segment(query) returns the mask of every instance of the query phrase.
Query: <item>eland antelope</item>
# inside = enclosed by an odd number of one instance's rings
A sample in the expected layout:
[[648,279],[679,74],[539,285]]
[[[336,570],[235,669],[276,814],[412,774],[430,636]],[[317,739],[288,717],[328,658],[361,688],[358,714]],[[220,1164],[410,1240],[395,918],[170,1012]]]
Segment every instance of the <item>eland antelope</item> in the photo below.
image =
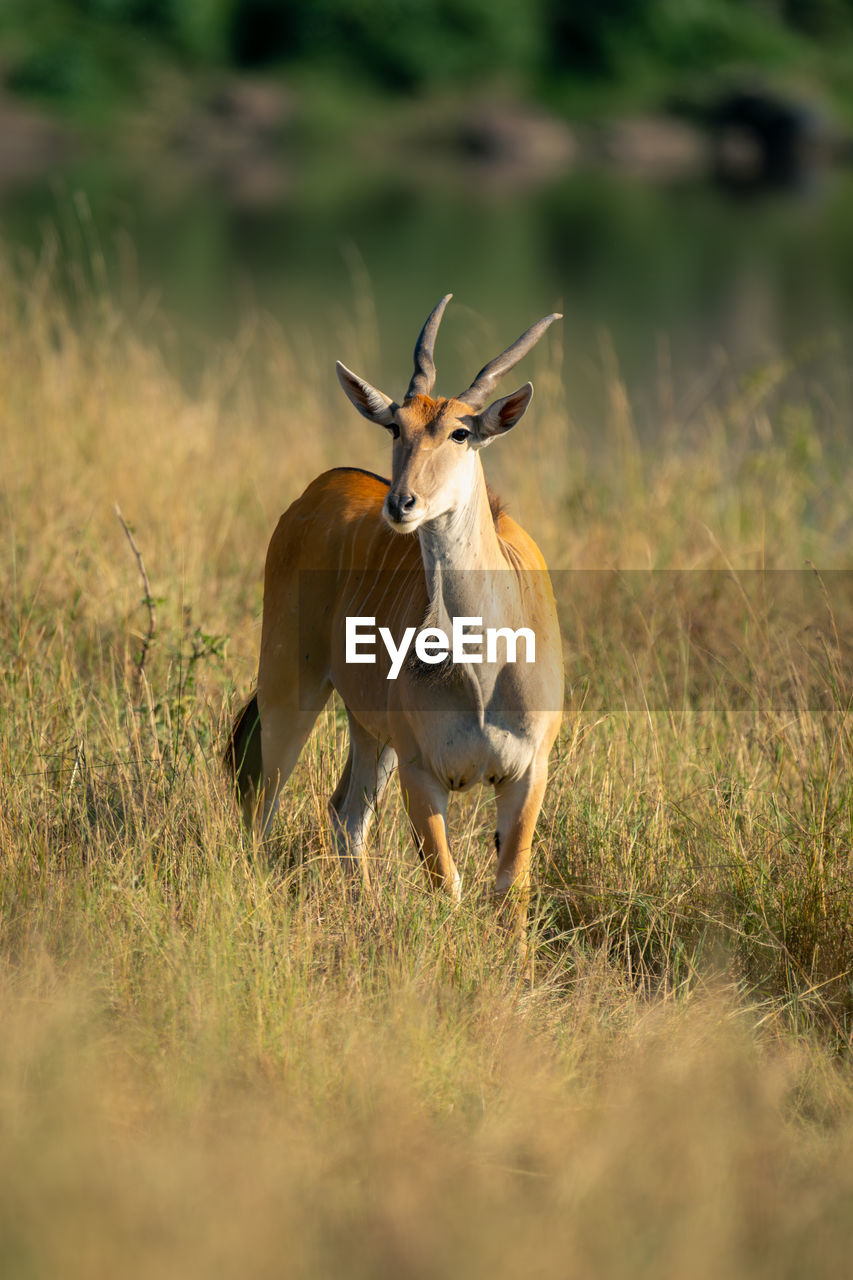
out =
[[[435,306],[416,341],[413,375],[404,398],[397,403],[338,362],[339,383],[356,410],[392,436],[391,481],[355,468],[336,468],[317,477],[281,517],[267,551],[257,692],[235,721],[228,753],[246,823],[261,838],[268,832],[284,785],[328,696],[337,689],[349,719],[349,754],[328,808],[343,868],[370,881],[365,849],[374,810],[395,766],[416,844],[430,882],[458,900],[461,880],[449,848],[446,821],[449,794],[485,782],[496,794],[496,890],[511,922],[526,919],[532,837],[546,787],[549,753],[559,729],[563,698],[562,652],[553,594],[544,559],[531,537],[503,511],[487,489],[479,451],[518,424],[533,395],[532,383],[489,403],[499,378],[523,358],[559,315],[552,314],[531,327],[500,356],[486,364],[466,391],[453,398],[434,397],[433,348],[449,294]],[[470,644],[475,623],[491,632],[486,653],[472,656]],[[520,661],[518,638],[536,641]],[[440,638],[453,628],[454,652]],[[370,644],[376,630],[387,643]]]

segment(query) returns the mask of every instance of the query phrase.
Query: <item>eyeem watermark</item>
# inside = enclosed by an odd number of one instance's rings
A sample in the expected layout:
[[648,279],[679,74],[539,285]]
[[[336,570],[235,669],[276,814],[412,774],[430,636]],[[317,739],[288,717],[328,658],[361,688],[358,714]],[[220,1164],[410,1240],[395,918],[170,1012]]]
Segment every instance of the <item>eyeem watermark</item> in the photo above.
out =
[[[414,627],[406,628],[398,645],[388,627],[378,627],[378,635],[391,661],[387,679],[397,679],[413,641],[416,657],[425,664],[438,664],[450,657],[453,663],[476,664],[497,662],[499,641],[503,643],[504,651],[500,660],[512,663],[517,661],[519,638],[525,641],[525,662],[535,663],[535,634],[531,628],[483,628],[483,617],[453,617],[450,637],[442,628],[426,627],[419,631]],[[345,621],[345,662],[357,664],[375,664],[377,642],[376,617],[348,616]]]

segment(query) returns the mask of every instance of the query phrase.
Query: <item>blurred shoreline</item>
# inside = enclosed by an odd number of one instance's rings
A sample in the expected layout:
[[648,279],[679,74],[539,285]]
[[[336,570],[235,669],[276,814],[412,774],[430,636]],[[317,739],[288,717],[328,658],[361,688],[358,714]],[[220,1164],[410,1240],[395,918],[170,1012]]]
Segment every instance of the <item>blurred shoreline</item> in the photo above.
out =
[[795,186],[853,153],[850,140],[809,102],[759,87],[721,91],[700,107],[682,104],[676,110],[612,115],[575,121],[515,94],[483,93],[409,101],[393,112],[374,100],[345,124],[317,121],[317,106],[280,79],[231,74],[212,77],[203,90],[164,96],[163,102],[121,112],[108,124],[65,119],[61,112],[0,90],[0,188],[60,177],[74,165],[99,157],[124,171],[175,170],[193,182],[214,184],[220,196],[239,205],[260,207],[280,203],[310,156],[315,163],[344,156],[372,171],[397,171],[415,185],[460,177],[496,194],[543,185],[577,170],[609,170],[651,183],[722,178],[742,186]]

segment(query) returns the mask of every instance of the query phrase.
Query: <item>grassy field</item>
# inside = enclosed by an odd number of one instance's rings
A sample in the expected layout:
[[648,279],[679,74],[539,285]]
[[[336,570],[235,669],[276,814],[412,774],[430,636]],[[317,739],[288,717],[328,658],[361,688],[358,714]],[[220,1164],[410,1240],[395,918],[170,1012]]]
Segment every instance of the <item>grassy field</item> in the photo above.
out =
[[[531,361],[538,397],[518,432],[488,452],[491,479],[558,569],[571,696],[538,835],[530,975],[519,971],[489,905],[492,822],[485,795],[456,802],[451,821],[467,893],[457,911],[426,894],[395,793],[385,804],[374,852],[381,867],[375,899],[351,905],[337,873],[323,815],[346,749],[340,712],[329,706],[291,781],[271,846],[261,858],[246,847],[219,763],[230,716],[251,689],[258,644],[264,550],[277,515],[325,465],[383,467],[387,441],[346,406],[323,352],[253,316],[190,394],[174,379],[142,309],[129,322],[48,247],[40,263],[0,280],[0,575],[0,1270],[4,1276],[340,1276],[791,1277],[844,1275],[853,1245],[853,1082],[850,1077],[853,758],[844,601],[821,587],[825,610],[786,631],[747,587],[758,569],[839,569],[851,564],[853,455],[842,447],[851,408],[780,359],[743,381],[720,366],[711,391],[678,406],[662,381],[660,439],[641,445],[615,365],[603,348],[610,407],[604,423],[572,422],[561,377],[559,335]],[[721,581],[743,585],[748,608],[714,607],[738,666],[730,681],[693,664],[704,609]],[[616,569],[686,570],[690,608],[662,599],[669,575],[643,577],[639,599],[589,590]],[[332,352],[369,377],[375,340],[366,306],[338,325]],[[116,503],[147,569],[153,614]]]

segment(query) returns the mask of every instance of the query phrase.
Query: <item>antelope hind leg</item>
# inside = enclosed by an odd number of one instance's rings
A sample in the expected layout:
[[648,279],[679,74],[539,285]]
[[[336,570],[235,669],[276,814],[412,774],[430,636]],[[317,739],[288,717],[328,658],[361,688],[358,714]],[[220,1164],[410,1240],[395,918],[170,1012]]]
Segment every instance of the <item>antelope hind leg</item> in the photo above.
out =
[[349,714],[350,749],[344,772],[329,803],[329,812],[337,850],[344,870],[352,878],[360,868],[365,884],[369,884],[370,878],[365,855],[365,847],[377,805],[396,765],[396,755],[393,748],[377,739],[365,729]]
[[260,792],[254,823],[254,830],[262,841],[267,836],[279,804],[282,789],[295,766],[331,687],[330,685],[316,705],[311,704],[309,710],[299,704],[298,689],[282,695],[264,698],[259,688],[258,702],[260,711],[262,772]]

